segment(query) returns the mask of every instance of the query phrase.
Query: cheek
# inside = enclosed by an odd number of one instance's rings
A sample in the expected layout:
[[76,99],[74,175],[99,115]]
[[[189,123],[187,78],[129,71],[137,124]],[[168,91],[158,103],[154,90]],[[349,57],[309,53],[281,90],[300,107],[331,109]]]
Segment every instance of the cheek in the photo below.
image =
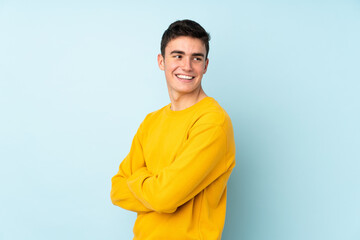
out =
[[205,65],[202,64],[198,66],[197,65],[196,72],[200,74],[204,74],[206,70]]
[[176,61],[171,61],[169,64],[170,68],[174,69],[174,68],[178,67],[179,63]]
[[170,75],[172,72],[170,67],[168,65],[165,69],[165,73],[166,75]]

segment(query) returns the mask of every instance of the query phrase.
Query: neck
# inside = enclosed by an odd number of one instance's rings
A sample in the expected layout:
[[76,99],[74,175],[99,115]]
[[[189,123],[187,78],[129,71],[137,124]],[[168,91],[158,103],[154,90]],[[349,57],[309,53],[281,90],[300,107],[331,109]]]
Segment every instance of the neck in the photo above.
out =
[[190,93],[184,94],[182,94],[171,92],[169,90],[169,94],[171,102],[171,110],[176,111],[180,111],[192,106],[193,105],[200,101],[207,96],[201,87],[198,91]]

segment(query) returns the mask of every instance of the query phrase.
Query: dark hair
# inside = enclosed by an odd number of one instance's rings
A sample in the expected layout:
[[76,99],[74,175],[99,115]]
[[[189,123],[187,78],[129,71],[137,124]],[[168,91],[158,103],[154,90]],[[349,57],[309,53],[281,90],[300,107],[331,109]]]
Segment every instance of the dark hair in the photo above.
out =
[[172,23],[164,33],[162,37],[161,44],[161,53],[164,57],[165,55],[165,49],[167,45],[171,40],[181,36],[187,36],[199,39],[205,44],[206,52],[206,60],[209,52],[209,48],[210,34],[206,32],[204,28],[201,25],[194,21],[185,19],[187,20],[179,20]]

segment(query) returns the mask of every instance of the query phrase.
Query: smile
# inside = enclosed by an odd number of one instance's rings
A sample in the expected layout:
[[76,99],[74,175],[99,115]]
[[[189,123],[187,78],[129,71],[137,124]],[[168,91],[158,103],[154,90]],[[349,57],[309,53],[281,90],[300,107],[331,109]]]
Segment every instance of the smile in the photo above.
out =
[[195,77],[184,75],[176,74],[177,77],[181,79],[190,80],[191,80]]

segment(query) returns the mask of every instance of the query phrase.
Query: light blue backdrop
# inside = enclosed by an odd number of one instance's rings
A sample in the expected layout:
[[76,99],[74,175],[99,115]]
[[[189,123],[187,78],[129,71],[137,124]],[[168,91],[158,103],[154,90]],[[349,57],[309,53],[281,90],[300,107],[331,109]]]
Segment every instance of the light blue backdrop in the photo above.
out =
[[0,239],[8,240],[105,239],[131,239],[135,215],[112,205],[109,197],[111,177],[116,173],[119,164],[128,152],[133,135],[146,114],[161,107],[169,102],[163,74],[157,67],[156,58],[162,33],[173,20],[188,18],[198,21],[211,33],[210,66],[203,83],[206,93],[218,100],[231,116],[235,131],[237,150],[237,165],[229,182],[227,218],[223,235],[224,240],[319,240],[360,240],[360,56],[360,2],[355,0],[321,1],[196,1],[159,1],[155,2],[137,1],[23,1],[0,0],[0,216]]

